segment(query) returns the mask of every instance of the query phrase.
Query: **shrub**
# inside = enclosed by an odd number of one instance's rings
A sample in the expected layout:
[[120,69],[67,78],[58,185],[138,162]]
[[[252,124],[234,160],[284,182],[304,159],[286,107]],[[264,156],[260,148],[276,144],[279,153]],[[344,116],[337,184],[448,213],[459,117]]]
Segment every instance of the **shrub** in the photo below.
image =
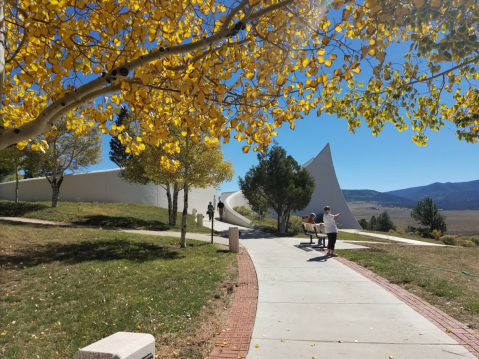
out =
[[393,229],[391,229],[390,228],[389,233],[393,234],[397,232]]
[[473,240],[463,239],[460,244],[461,246],[466,247],[474,247],[477,245],[472,241]]
[[479,236],[474,236],[470,237],[470,240],[478,246],[479,246]]
[[408,225],[406,229],[406,232],[409,233],[415,233],[417,230],[417,228],[412,226]]
[[248,208],[244,206],[237,206],[233,208],[235,211],[241,215],[246,216],[251,215],[251,210]]
[[432,236],[435,240],[439,240],[441,238],[442,232],[439,230],[436,229],[432,231]]
[[405,234],[405,229],[401,227],[398,227],[396,230],[397,233],[400,234]]
[[302,231],[302,226],[303,220],[298,216],[291,216],[289,219],[289,228],[291,232],[297,233]]
[[440,241],[447,245],[457,245],[458,242],[457,237],[458,236],[450,235],[446,235],[441,237],[440,236]]

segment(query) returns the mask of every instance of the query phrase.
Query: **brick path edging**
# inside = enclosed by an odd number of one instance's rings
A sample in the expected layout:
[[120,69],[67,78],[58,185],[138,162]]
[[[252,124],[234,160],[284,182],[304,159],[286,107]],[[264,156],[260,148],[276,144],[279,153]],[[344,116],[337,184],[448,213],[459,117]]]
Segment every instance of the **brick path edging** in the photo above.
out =
[[208,359],[230,359],[245,358],[248,352],[254,325],[256,314],[258,298],[258,282],[256,272],[252,260],[247,252],[243,252],[237,255],[238,267],[238,285],[226,326],[216,337],[216,344]]
[[479,338],[474,331],[469,328],[464,324],[456,320],[440,310],[413,294],[407,291],[398,285],[391,283],[386,279],[359,265],[342,257],[337,257],[336,260],[347,266],[382,287],[415,310],[446,333],[453,339],[466,348],[479,359]]

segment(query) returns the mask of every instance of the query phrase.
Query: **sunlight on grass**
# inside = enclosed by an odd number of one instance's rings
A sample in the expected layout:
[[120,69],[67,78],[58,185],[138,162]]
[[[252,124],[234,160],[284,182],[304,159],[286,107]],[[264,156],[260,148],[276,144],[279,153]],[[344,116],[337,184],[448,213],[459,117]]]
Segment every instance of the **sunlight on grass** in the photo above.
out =
[[119,331],[151,333],[158,339],[166,335],[187,338],[194,335],[204,312],[224,296],[223,284],[236,279],[235,256],[206,243],[191,240],[187,249],[179,249],[177,238],[144,236],[91,229],[63,228],[0,222],[0,312],[0,356],[11,359],[30,358],[71,358],[78,349]]

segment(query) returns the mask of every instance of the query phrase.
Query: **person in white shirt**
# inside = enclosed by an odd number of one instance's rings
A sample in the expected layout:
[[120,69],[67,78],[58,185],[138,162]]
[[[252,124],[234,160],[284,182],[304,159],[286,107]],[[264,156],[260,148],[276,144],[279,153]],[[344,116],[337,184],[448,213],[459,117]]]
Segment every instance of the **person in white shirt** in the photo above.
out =
[[324,209],[323,221],[324,223],[325,229],[328,239],[327,251],[327,255],[333,257],[338,256],[334,252],[338,229],[335,221],[341,214],[341,210],[335,215],[331,214],[331,209],[329,206],[325,206]]

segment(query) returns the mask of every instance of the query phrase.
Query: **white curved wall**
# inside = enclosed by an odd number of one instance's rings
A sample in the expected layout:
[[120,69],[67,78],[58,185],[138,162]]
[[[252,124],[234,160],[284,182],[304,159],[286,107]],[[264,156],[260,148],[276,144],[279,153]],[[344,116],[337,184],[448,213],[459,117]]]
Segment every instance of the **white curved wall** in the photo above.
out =
[[315,180],[315,188],[309,205],[303,210],[298,212],[297,215],[301,215],[308,214],[313,212],[319,214],[323,213],[323,208],[327,205],[331,207],[333,215],[340,211],[342,213],[337,222],[342,228],[353,229],[361,229],[356,219],[352,213],[344,197],[337,179],[332,159],[330,147],[328,143],[321,152],[313,159],[307,162],[304,166]]
[[225,206],[225,210],[223,216],[223,220],[228,223],[250,228],[254,227],[254,223],[237,212],[232,208],[239,206],[244,206],[249,208],[248,202],[244,197],[241,191],[236,192],[222,193],[221,198]]
[[[159,185],[150,184],[144,185],[132,184],[119,177],[120,169],[115,169],[66,175],[60,189],[60,201],[106,202],[123,203],[134,203],[167,208],[168,204],[165,190]],[[51,201],[51,188],[46,178],[36,178],[19,181],[19,200],[31,202],[38,201]],[[207,205],[218,193],[217,188],[212,187],[204,189],[193,188],[189,194],[189,209],[196,208],[199,213],[206,213]],[[0,200],[14,200],[15,182],[0,183]],[[178,199],[178,211],[183,211],[183,191],[180,191]]]

